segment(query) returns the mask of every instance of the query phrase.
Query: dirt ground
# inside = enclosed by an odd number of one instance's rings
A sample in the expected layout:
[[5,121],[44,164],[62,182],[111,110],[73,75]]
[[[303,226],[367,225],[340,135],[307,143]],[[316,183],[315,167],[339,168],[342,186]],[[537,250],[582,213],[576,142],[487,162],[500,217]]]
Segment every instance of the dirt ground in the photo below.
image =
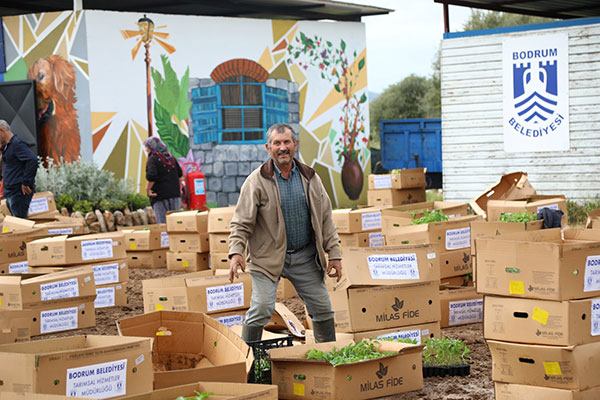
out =
[[[490,353],[483,339],[482,324],[442,329],[442,335],[463,340],[471,350],[472,359],[470,375],[465,377],[431,377],[424,380],[424,390],[382,398],[382,399],[423,400],[493,400],[493,384],[491,378],[491,358]],[[115,307],[96,310],[96,327],[35,337],[31,340],[87,334],[98,335],[118,335],[116,320],[136,315],[143,314],[142,280],[173,275],[179,273],[162,269],[148,270],[142,269],[131,269],[127,290],[129,306],[125,307]],[[304,309],[301,301],[297,297],[285,301],[286,306],[302,320],[304,320]]]

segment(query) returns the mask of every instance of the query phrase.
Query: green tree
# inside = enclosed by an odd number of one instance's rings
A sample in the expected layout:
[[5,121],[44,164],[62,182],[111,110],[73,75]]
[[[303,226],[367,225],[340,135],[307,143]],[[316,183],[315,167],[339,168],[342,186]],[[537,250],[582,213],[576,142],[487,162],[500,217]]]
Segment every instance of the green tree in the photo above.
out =
[[508,13],[492,11],[488,12],[481,10],[472,9],[469,20],[463,24],[463,30],[466,31],[487,29],[512,26],[523,25],[546,22],[553,21],[553,19],[546,18],[527,15]]

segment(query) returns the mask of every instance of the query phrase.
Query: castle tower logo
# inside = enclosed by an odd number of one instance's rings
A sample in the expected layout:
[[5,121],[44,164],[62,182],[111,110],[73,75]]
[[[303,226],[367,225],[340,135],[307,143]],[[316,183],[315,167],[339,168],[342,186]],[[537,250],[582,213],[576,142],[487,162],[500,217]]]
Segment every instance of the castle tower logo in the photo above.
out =
[[566,34],[540,35],[531,34],[520,37],[503,39],[503,123],[505,152],[514,152],[564,151],[569,149],[568,88],[568,38]]

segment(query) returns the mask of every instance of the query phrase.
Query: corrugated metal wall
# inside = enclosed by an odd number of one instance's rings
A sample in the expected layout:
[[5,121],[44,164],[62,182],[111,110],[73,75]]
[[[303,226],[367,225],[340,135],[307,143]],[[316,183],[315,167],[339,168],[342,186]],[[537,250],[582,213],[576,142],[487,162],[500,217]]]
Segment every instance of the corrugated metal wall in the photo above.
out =
[[[524,171],[529,174],[529,180],[540,194],[565,194],[568,199],[580,201],[600,196],[600,24],[470,37],[444,39],[442,45],[441,73],[442,101],[442,147],[444,188],[444,198],[448,200],[467,200],[477,196],[500,178],[505,172]],[[570,150],[564,152],[504,153],[502,121],[502,39],[508,36],[537,35],[567,31],[569,36],[569,70]]]

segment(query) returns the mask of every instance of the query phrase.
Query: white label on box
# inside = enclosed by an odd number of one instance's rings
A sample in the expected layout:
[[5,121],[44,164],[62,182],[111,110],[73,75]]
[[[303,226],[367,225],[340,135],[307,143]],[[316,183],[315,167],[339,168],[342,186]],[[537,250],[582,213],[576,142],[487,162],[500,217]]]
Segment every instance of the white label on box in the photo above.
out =
[[449,250],[461,249],[463,248],[470,247],[471,244],[470,227],[461,228],[449,230],[446,231],[446,249]]
[[449,326],[472,323],[481,322],[483,313],[483,299],[472,299],[470,300],[466,300],[449,302]]
[[435,252],[433,253],[427,253],[427,258],[430,259],[434,259],[436,258],[436,254]]
[[592,336],[596,336],[600,335],[600,299],[594,299],[592,300],[591,301],[591,334]]
[[408,280],[419,279],[419,271],[416,253],[408,253],[406,254],[391,254],[371,255],[367,257],[367,261],[372,279],[391,279]]
[[127,359],[122,359],[103,363],[67,369],[66,374],[66,396],[71,397],[78,397],[100,399],[106,399],[126,394]]
[[101,285],[113,283],[117,283],[119,280],[119,267],[118,263],[110,263],[112,264],[97,265],[93,266],[94,276],[95,285]]
[[40,293],[42,301],[46,301],[66,298],[79,297],[79,286],[77,277],[71,279],[63,280],[40,285]]
[[373,181],[374,189],[387,189],[392,188],[392,184],[391,177],[390,175],[373,175]]
[[399,331],[381,335],[380,334],[377,338],[405,339],[411,339],[416,340],[416,344],[421,344],[421,333],[419,329],[413,329],[411,330]]
[[13,274],[20,273],[28,273],[29,269],[28,268],[28,261],[24,261],[22,262],[18,262],[9,264],[9,273]]
[[78,307],[71,307],[67,308],[59,309],[40,311],[40,334],[76,329],[78,326]]
[[72,234],[73,232],[73,228],[58,228],[54,229],[48,229],[48,234],[53,235],[57,235]]
[[94,302],[95,308],[111,307],[115,305],[115,287],[105,287],[103,288],[96,288],[96,292],[97,296]]
[[49,211],[48,198],[44,197],[40,198],[36,198],[31,200],[28,212],[29,214],[33,214],[47,212]]
[[428,336],[429,334],[429,329],[423,329],[421,332],[421,336]]
[[546,205],[537,207],[537,213],[539,213],[543,208],[547,208],[553,210],[559,210],[559,205],[557,204],[552,204],[550,205]]
[[237,325],[242,325],[243,323],[243,316],[242,314],[238,314],[236,315],[232,315],[216,318],[217,321],[228,327],[234,326]]
[[95,240],[81,241],[82,260],[91,260],[105,258],[113,258],[112,239],[100,239],[99,240]]
[[595,256],[588,256],[586,260],[584,280],[584,292],[596,291],[600,290],[600,254]]
[[161,247],[163,248],[168,247],[170,246],[170,242],[169,237],[167,232],[161,232]]
[[362,214],[362,230],[368,230],[381,229],[381,212],[374,212],[372,213],[366,213]]
[[206,288],[207,312],[208,312],[232,308],[241,307],[244,305],[244,287],[243,283],[237,283],[235,284],[230,284]]
[[136,358],[135,363],[136,366],[143,362],[145,359],[144,354],[141,354],[140,356]]
[[369,233],[369,246],[372,247],[384,247],[384,237],[382,233],[380,232],[377,232],[373,233]]

